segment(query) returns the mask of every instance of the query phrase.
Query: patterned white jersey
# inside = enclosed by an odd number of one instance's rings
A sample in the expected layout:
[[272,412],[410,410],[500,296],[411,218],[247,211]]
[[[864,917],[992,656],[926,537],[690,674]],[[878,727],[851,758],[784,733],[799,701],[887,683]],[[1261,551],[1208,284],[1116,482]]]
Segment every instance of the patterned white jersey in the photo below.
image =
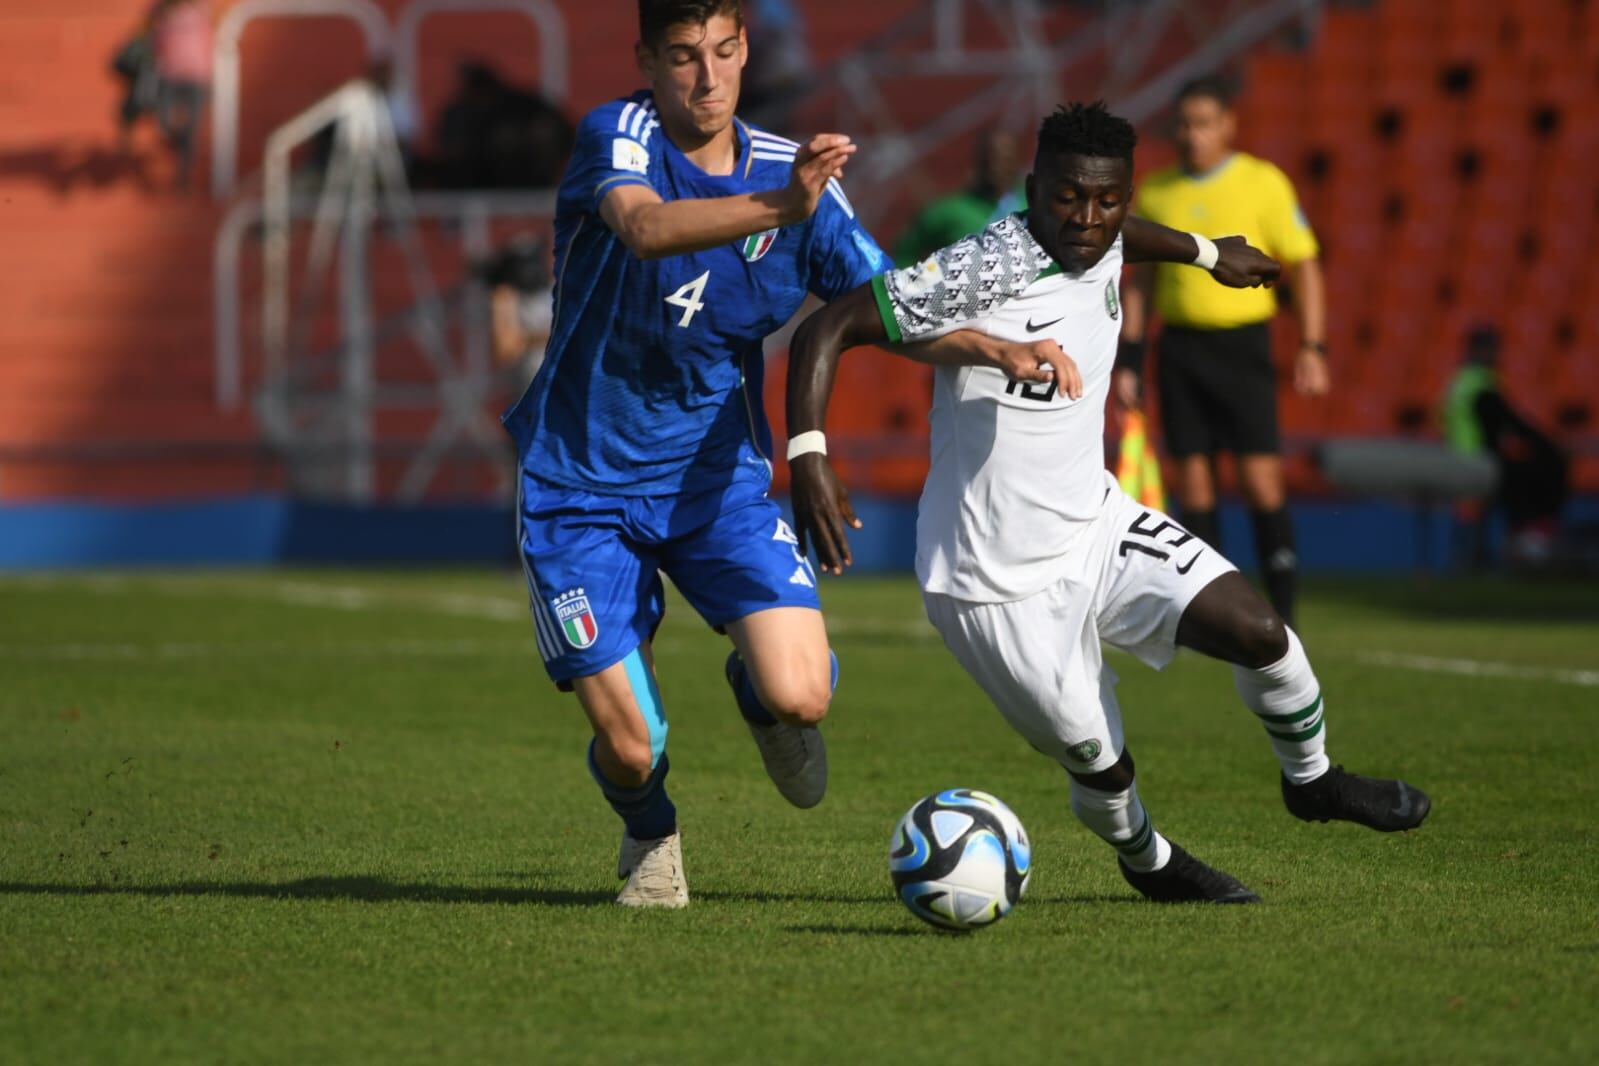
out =
[[1054,584],[1071,570],[1074,547],[1104,506],[1106,487],[1103,437],[1104,412],[1121,324],[1119,285],[1123,259],[1120,238],[1096,266],[1079,275],[1065,274],[1028,231],[1024,215],[1009,215],[913,266],[875,277],[873,287],[891,342],[928,340],[965,327],[1011,342],[1054,339],[1077,364],[1086,387],[1082,399],[1069,401],[1050,384],[1012,382],[999,370],[983,367],[937,367],[931,425],[932,466],[918,508],[916,568],[923,590],[977,603],[1020,600]]

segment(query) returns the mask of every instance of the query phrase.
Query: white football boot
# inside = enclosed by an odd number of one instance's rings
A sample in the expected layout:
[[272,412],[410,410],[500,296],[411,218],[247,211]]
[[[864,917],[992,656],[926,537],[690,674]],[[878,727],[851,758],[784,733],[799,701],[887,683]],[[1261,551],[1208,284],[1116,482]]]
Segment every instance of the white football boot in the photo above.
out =
[[689,898],[683,867],[680,834],[675,833],[657,839],[635,840],[624,829],[618,863],[618,878],[628,880],[615,901],[619,904],[630,907],[655,907],[678,909],[688,906]]

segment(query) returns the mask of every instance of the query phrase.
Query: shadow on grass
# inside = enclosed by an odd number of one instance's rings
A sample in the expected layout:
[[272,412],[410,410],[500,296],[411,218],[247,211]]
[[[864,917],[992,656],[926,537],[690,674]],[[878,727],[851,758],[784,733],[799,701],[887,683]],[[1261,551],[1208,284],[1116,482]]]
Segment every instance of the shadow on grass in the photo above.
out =
[[[204,896],[372,903],[409,902],[468,904],[519,904],[576,907],[611,905],[614,901],[614,891],[521,887],[475,887],[419,883],[403,883],[372,876],[314,877],[282,882],[219,882],[198,881],[158,884],[108,882],[95,884],[35,882],[0,882],[0,895],[196,897]],[[894,901],[893,893],[754,889],[745,890],[715,889],[691,892],[694,900],[721,903],[887,905]],[[1027,906],[1142,903],[1135,895],[1068,895],[1028,896]],[[871,928],[839,926],[837,932],[871,932]],[[527,872],[505,875],[525,879]],[[825,931],[823,926],[815,926],[812,931]]]
[[472,887],[398,883],[375,877],[350,876],[344,877],[310,878],[284,882],[187,882],[172,884],[68,884],[0,882],[0,895],[52,895],[71,896],[122,895],[155,897],[218,896],[269,899],[372,902],[420,902],[482,904],[534,904],[579,907],[614,903],[614,892],[554,889]]
[[914,937],[959,936],[964,935],[956,931],[936,929],[930,926],[879,926],[832,924],[796,924],[783,927],[786,932],[827,935],[891,937]]
[[[49,895],[72,896],[117,895],[159,897],[205,896],[383,903],[388,902],[417,902],[471,904],[525,904],[575,907],[613,905],[616,893],[609,891],[500,887],[476,887],[394,882],[378,877],[350,876],[301,879],[283,882],[185,882],[169,884],[108,883],[91,884],[0,882],[0,895]],[[692,898],[706,902],[881,904],[893,899],[890,895],[758,890],[740,891],[693,891]]]

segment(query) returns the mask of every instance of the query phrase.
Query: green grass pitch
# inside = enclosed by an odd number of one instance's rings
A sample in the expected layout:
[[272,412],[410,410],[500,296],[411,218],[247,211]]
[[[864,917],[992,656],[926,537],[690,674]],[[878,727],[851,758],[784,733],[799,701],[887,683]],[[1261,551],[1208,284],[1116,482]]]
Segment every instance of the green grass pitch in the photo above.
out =
[[[1266,737],[1235,699],[1226,668],[1188,655],[1160,675],[1113,656],[1144,798],[1161,830],[1262,893],[1265,905],[1243,908],[1161,907],[1134,900],[1108,850],[1071,819],[1063,775],[1014,736],[931,634],[910,581],[845,579],[824,590],[844,677],[829,721],[832,791],[815,811],[788,809],[767,781],[720,678],[725,646],[676,602],[657,643],[693,906],[681,913],[629,913],[612,905],[618,824],[586,776],[581,712],[543,680],[517,577],[498,573],[307,573],[18,576],[0,579],[0,1062],[765,1062],[1560,1062],[1599,1061],[1599,797],[1593,764],[1599,729],[1599,588],[1329,581],[1307,591],[1303,632],[1327,694],[1332,756],[1355,770],[1405,776],[1435,798],[1429,824],[1405,836],[1298,823],[1283,810]],[[1035,838],[1036,870],[1029,895],[1000,926],[964,937],[922,927],[890,895],[885,846],[894,820],[920,795],[948,786],[981,786],[1009,802]]]

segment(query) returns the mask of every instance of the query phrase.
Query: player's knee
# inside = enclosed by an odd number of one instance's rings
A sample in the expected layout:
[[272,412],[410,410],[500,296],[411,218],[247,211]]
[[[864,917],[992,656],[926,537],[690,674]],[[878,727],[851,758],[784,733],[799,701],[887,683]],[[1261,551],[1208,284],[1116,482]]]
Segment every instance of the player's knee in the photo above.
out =
[[1262,609],[1248,612],[1239,628],[1240,646],[1246,665],[1256,670],[1281,660],[1289,649],[1287,627],[1277,612],[1262,604]]
[[830,704],[831,688],[825,681],[820,683],[798,679],[789,681],[764,695],[763,704],[775,717],[789,725],[805,727],[818,725],[825,717]]
[[607,777],[624,787],[635,788],[641,787],[648,782],[653,771],[655,762],[654,750],[648,738],[628,735],[607,738],[605,745],[611,758],[606,761],[610,764],[603,767]]

